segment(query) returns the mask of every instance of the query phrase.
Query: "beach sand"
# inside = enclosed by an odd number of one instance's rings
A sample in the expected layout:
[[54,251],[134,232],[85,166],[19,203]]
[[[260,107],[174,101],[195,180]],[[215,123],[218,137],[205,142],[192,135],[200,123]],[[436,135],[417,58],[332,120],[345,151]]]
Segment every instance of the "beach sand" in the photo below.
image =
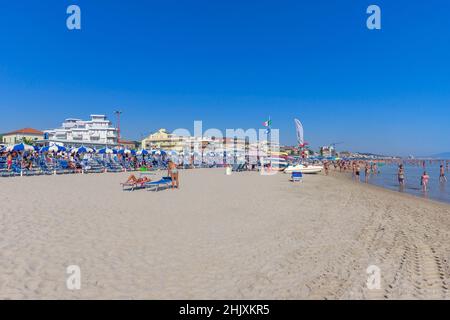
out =
[[[0,180],[0,299],[239,299],[397,299],[450,298],[450,205],[429,201],[363,184],[359,185],[341,176],[307,175],[302,183],[288,182],[288,175],[261,176],[253,172],[236,173],[227,177],[222,169],[195,169],[181,172],[181,189],[177,190],[123,192],[119,184],[126,179],[127,173],[6,178]],[[68,265],[78,265],[81,270],[81,290],[69,290],[66,285]],[[369,290],[366,285],[369,275],[366,271],[371,264],[380,268],[381,288]]]

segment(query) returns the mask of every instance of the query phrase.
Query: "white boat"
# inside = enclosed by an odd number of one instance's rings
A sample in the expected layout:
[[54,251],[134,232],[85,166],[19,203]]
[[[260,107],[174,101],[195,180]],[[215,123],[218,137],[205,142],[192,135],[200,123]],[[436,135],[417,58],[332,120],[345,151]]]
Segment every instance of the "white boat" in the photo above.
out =
[[323,170],[323,166],[315,165],[308,165],[298,164],[296,165],[291,165],[287,167],[284,171],[285,173],[300,172],[306,174],[313,174],[321,172]]
[[274,157],[270,157],[272,158],[266,158],[264,163],[266,164],[270,163],[272,167],[272,169],[277,171],[281,171],[288,167],[288,164],[286,160],[282,158]]

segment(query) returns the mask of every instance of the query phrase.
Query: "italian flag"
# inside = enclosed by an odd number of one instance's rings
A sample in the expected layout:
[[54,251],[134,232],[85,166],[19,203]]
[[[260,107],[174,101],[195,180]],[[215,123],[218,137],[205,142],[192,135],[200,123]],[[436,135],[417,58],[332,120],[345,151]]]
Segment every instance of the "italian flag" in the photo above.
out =
[[268,120],[264,122],[263,121],[263,126],[266,127],[267,127],[271,126],[272,122],[270,119]]

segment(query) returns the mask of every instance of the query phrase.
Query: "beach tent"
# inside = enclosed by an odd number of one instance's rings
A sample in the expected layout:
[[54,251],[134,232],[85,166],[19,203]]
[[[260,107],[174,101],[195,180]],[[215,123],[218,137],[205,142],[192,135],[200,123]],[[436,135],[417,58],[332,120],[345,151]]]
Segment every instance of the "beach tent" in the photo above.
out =
[[11,152],[15,151],[19,152],[20,151],[34,151],[34,147],[33,146],[22,143],[7,147],[6,150],[7,152]]

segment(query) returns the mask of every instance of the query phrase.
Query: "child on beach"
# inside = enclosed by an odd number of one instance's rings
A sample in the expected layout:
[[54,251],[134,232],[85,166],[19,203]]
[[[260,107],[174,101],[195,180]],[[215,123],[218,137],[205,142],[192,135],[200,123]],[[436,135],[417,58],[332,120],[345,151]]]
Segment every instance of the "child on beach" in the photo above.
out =
[[10,154],[8,154],[7,159],[7,170],[10,171],[12,166],[12,155]]
[[426,171],[425,170],[422,176],[421,177],[421,181],[422,189],[425,193],[427,190],[428,183],[429,181],[429,177]]

